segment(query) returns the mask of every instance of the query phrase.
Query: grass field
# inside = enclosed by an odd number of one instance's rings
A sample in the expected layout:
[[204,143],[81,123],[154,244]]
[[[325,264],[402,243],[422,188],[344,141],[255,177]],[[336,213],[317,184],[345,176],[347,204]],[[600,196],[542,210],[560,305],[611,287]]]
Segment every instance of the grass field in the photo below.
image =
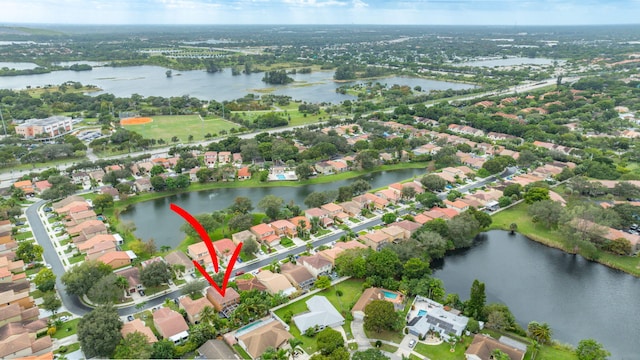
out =
[[239,128],[239,125],[219,118],[205,118],[201,119],[199,115],[177,115],[175,116],[152,116],[153,122],[148,124],[134,125],[128,125],[124,128],[140,133],[144,138],[163,139],[171,144],[170,140],[174,135],[179,138],[181,143],[187,143],[189,135],[193,135],[193,141],[202,141],[207,133],[216,134],[223,130],[229,131],[232,128]]

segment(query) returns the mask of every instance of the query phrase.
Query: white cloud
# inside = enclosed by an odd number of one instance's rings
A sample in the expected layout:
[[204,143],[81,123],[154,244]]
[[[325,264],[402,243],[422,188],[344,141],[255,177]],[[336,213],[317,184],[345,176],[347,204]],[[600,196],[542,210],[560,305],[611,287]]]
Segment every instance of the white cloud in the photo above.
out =
[[366,8],[370,5],[361,0],[353,0],[352,6],[357,9]]
[[283,2],[290,5],[304,7],[322,7],[341,6],[345,6],[349,4],[345,1],[331,0],[284,0]]

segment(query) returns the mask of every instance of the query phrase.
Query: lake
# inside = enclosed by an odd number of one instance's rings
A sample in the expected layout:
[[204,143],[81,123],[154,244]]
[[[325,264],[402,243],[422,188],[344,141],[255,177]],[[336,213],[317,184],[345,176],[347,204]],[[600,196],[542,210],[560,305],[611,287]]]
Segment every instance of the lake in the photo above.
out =
[[[110,93],[120,97],[129,97],[135,93],[145,96],[161,96],[166,97],[187,95],[206,100],[229,101],[243,97],[249,93],[263,93],[269,89],[275,94],[291,96],[293,99],[316,103],[322,102],[333,103],[357,99],[352,95],[336,93],[336,89],[342,85],[333,81],[333,71],[318,71],[307,74],[294,74],[290,75],[296,82],[286,85],[270,85],[261,81],[265,73],[233,76],[229,69],[215,73],[208,73],[202,70],[186,71],[173,71],[173,76],[169,78],[165,74],[167,69],[156,66],[136,66],[132,67],[95,67],[90,71],[59,71],[43,74],[13,76],[3,77],[0,83],[0,88],[11,89],[23,89],[29,87],[42,87],[48,85],[58,85],[68,81],[80,82],[85,85],[96,85],[104,91],[90,94]],[[396,76],[375,80],[390,86],[394,84],[412,86],[420,85],[424,91],[452,89],[456,90],[472,88],[470,84],[447,82]]]
[[[330,183],[295,187],[232,188],[185,193],[135,204],[120,215],[121,221],[132,222],[136,225],[135,235],[139,238],[146,240],[153,238],[158,247],[165,245],[175,248],[185,237],[184,233],[180,231],[180,227],[185,221],[169,209],[170,204],[174,203],[193,214],[197,214],[207,212],[211,213],[217,210],[228,208],[236,197],[243,196],[251,199],[254,207],[265,195],[275,195],[284,199],[286,204],[292,201],[305,210],[304,200],[311,192],[320,191],[336,190],[342,186],[348,185],[358,179],[350,179]],[[399,170],[376,172],[359,177],[369,181],[373,189],[420,175],[426,174],[425,169],[403,169]]]
[[0,69],[5,68],[5,67],[10,69],[21,70],[25,70],[34,69],[39,66],[38,65],[34,63],[22,62],[0,62]]
[[640,279],[627,274],[535,242],[519,234],[512,235],[504,231],[490,231],[481,235],[472,248],[447,256],[434,272],[434,276],[442,279],[448,292],[458,293],[463,300],[468,299],[472,282],[476,279],[485,283],[487,302],[506,303],[523,328],[531,321],[548,322],[553,330],[553,338],[576,346],[581,339],[594,338],[605,346],[612,354],[612,359],[639,359],[638,337],[640,330],[637,307],[640,296]]

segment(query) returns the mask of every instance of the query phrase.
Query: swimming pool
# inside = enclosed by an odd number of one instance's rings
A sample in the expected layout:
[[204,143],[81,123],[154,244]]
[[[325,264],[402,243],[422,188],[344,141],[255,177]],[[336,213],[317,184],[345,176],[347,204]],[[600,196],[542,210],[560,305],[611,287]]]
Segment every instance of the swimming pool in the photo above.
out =
[[245,326],[236,331],[236,336],[240,336],[240,335],[245,333],[261,324],[264,321],[260,320],[258,320]]
[[418,317],[422,316],[426,316],[427,315],[427,311],[425,310],[419,310],[417,314]]
[[383,291],[384,297],[392,300],[397,298],[398,294],[386,291]]
[[281,174],[276,174],[276,178],[280,180],[286,180],[286,179],[285,175]]

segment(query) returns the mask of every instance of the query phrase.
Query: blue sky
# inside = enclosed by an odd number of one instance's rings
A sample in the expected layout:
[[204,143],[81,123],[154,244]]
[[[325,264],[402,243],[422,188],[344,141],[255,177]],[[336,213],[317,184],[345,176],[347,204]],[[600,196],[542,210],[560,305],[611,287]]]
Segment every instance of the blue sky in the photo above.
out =
[[397,1],[383,0],[2,0],[0,15],[0,24],[15,23],[104,24],[353,24],[484,25],[562,25],[588,24],[637,24],[640,11],[640,0],[415,0],[401,0]]

